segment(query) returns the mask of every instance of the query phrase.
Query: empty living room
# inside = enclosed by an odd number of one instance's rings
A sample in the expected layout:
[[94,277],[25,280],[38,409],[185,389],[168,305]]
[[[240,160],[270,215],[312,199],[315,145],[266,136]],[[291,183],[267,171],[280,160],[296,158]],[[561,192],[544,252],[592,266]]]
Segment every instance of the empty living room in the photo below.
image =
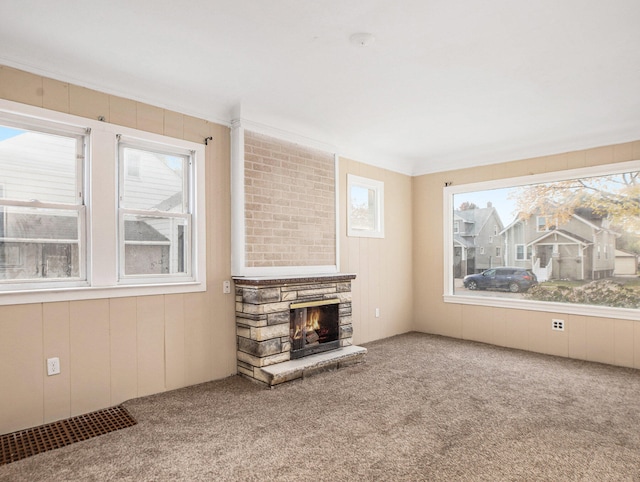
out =
[[0,5],[0,481],[119,480],[218,480],[223,481],[639,480],[640,476],[640,6],[636,0],[541,2],[401,0],[307,1],[91,1],[1,0]]

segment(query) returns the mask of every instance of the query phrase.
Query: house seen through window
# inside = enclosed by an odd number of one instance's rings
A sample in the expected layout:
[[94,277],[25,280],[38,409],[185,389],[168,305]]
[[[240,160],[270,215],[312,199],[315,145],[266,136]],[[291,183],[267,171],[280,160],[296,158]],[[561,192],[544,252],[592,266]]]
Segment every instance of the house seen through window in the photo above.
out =
[[[127,174],[121,177],[119,204],[120,234],[120,275],[124,280],[128,277],[161,275],[168,276],[185,276],[190,274],[191,216],[190,187],[191,153],[184,151],[163,151],[161,147],[138,145],[134,142],[122,141],[119,149],[121,170]],[[131,176],[132,169],[137,176]]]
[[[556,179],[532,184],[529,179],[493,181],[487,189],[476,189],[459,186],[445,189],[445,196],[451,196],[447,202],[452,209],[449,227],[463,222],[466,229],[449,228],[449,294],[468,297],[480,296],[485,300],[487,296],[543,302],[560,302],[622,308],[640,308],[640,280],[638,276],[638,263],[640,259],[640,161],[630,163],[583,169],[580,176],[558,173]],[[500,267],[516,268],[527,281],[515,280],[499,287],[477,281],[477,277],[487,270]],[[495,251],[484,249],[492,242],[498,247]]]
[[85,218],[83,173],[85,158],[85,131],[48,123],[32,124],[10,118],[0,119],[0,284],[21,284],[43,282],[66,282],[86,279],[84,234]]

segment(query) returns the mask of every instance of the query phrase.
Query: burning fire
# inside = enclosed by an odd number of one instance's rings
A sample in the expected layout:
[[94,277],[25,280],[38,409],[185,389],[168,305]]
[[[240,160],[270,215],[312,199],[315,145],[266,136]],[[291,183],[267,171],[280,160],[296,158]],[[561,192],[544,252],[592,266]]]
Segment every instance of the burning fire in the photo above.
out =
[[296,323],[293,338],[297,340],[303,338],[303,326],[305,327],[304,331],[308,333],[320,330],[320,310],[316,308],[314,309],[310,309],[307,314],[307,318],[305,323]]
[[307,331],[315,330],[319,330],[320,328],[319,322],[320,318],[320,312],[317,308],[312,310],[311,310],[307,317],[306,326]]

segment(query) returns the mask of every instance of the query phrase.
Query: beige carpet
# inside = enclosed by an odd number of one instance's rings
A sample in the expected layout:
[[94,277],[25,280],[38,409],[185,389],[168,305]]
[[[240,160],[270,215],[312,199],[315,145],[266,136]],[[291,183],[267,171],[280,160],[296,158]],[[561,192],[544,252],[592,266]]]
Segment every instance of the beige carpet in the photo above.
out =
[[0,467],[1,481],[122,480],[140,481],[189,480],[296,481],[413,480],[640,480],[640,371],[534,354],[423,334],[412,333],[365,345],[370,349],[366,363],[266,390],[239,376],[129,402],[124,405],[139,422],[136,426]]

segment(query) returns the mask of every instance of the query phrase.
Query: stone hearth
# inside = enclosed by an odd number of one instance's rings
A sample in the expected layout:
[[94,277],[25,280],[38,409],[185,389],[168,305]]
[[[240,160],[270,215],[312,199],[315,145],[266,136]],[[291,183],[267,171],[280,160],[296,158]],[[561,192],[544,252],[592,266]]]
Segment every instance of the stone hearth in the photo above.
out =
[[[310,375],[314,373],[342,367],[363,361],[366,352],[365,348],[353,346],[351,282],[356,276],[352,274],[335,274],[304,277],[256,278],[235,277],[237,348],[237,368],[239,374],[272,386],[281,383]],[[324,300],[338,304],[339,327],[338,348],[291,361],[291,335],[290,331],[291,305],[309,302],[320,302]]]

